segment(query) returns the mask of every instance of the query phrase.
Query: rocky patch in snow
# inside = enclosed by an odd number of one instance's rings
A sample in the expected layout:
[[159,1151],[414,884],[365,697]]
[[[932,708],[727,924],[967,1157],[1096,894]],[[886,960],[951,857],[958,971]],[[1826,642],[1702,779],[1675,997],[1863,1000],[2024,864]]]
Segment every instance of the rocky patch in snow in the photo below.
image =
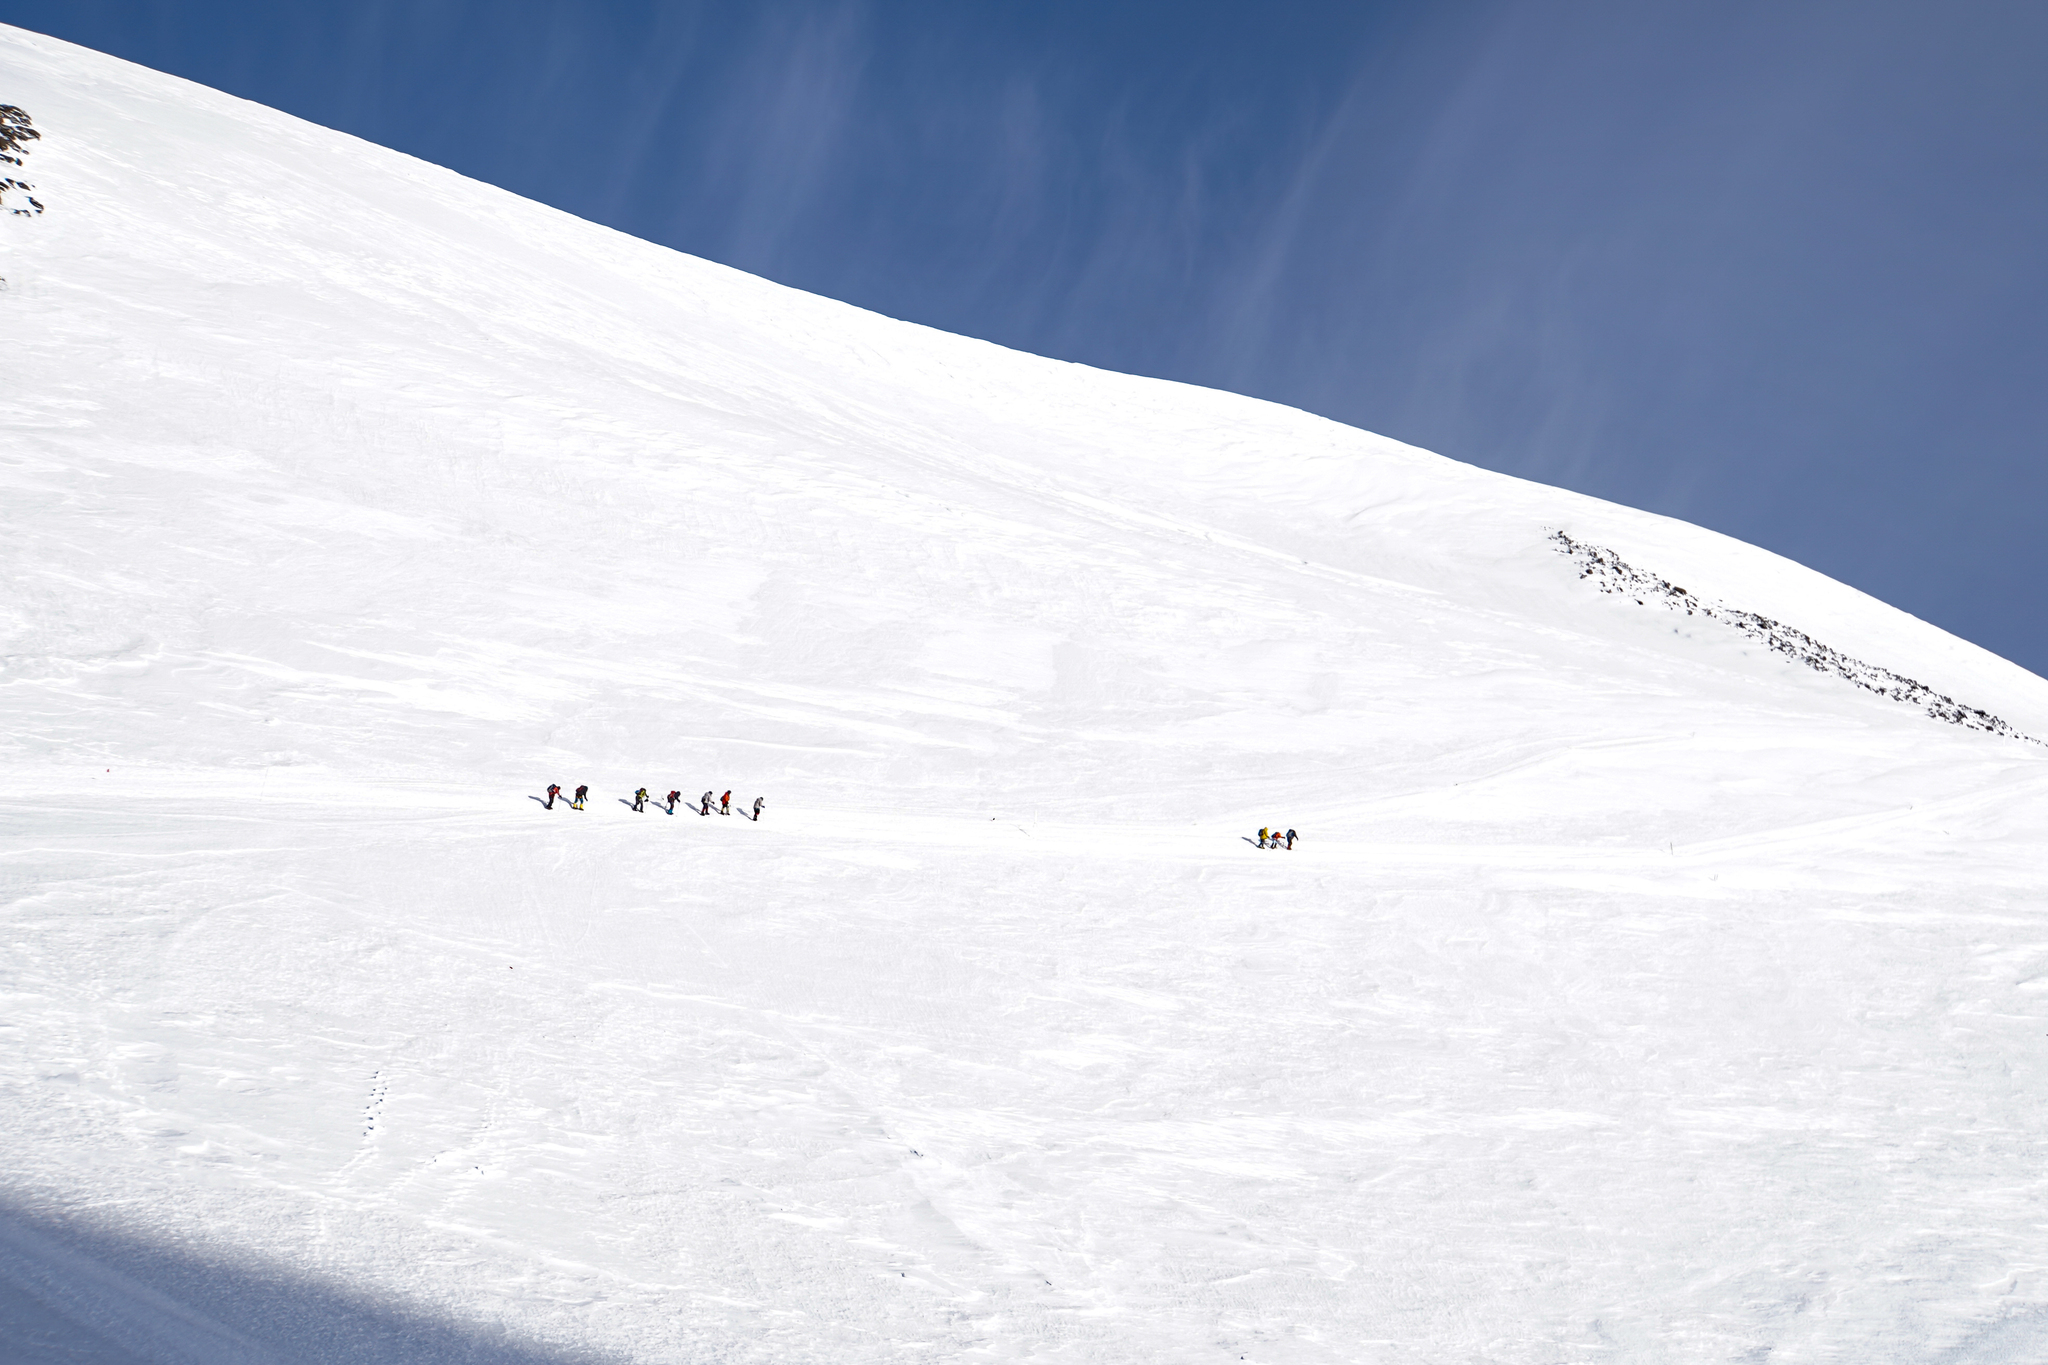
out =
[[1858,687],[1924,709],[1928,715],[1949,723],[2034,743],[2044,742],[2019,731],[1998,716],[1963,704],[1918,681],[1846,655],[1789,625],[1758,614],[1702,600],[1686,589],[1627,563],[1611,550],[1574,539],[1563,530],[1551,530],[1550,541],[1579,567],[1581,580],[1590,580],[1603,592],[1628,597],[1640,605],[1655,605],[1723,622],[1781,654],[1819,672],[1841,677]]
[[[26,143],[40,139],[41,135],[26,112],[13,105],[0,105],[0,163],[22,166],[24,157],[30,149]],[[34,216],[43,213],[43,205],[32,196],[33,185],[11,177],[0,177],[0,209],[13,216]]]

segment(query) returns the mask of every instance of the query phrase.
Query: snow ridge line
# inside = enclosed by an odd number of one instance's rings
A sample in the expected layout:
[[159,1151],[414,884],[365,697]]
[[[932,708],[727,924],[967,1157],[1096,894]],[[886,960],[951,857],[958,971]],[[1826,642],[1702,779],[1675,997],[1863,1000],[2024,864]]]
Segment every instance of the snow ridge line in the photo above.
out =
[[1640,605],[1660,603],[1670,610],[1706,617],[1732,626],[1776,652],[1819,672],[1841,677],[1856,686],[1888,698],[1920,707],[1931,717],[1963,727],[2036,744],[2044,743],[1989,712],[1965,705],[1916,680],[1844,654],[1789,625],[1755,613],[1701,600],[1689,591],[1625,562],[1614,551],[1578,540],[1559,529],[1551,529],[1548,539],[1580,567],[1580,579],[1592,579],[1601,592],[1629,597]]

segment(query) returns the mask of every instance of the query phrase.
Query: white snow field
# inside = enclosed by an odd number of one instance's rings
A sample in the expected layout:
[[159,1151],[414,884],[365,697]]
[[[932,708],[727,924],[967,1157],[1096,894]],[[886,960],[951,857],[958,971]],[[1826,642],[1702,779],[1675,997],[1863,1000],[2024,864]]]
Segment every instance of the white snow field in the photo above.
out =
[[[342,135],[54,40],[0,29],[0,94],[43,132],[21,172],[48,211],[0,221],[6,412],[0,446],[0,737],[10,791],[0,845],[0,1360],[29,1361],[2033,1362],[2048,1359],[2048,747],[1944,722],[1778,654],[1725,622],[1598,590],[1553,531],[2048,737],[2048,683],[1810,570],[1697,528],[1499,476],[1264,402],[1047,361],[871,315],[646,244]],[[626,808],[637,786],[767,797],[764,819]],[[547,783],[593,787],[588,810],[542,809]],[[1300,830],[1293,852],[1254,848],[1261,824]]]

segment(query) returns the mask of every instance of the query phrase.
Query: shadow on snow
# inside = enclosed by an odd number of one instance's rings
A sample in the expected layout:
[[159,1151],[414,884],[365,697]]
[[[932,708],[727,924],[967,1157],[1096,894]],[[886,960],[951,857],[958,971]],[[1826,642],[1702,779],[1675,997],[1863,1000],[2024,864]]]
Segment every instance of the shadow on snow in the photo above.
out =
[[14,1365],[160,1365],[164,1362],[246,1365],[320,1362],[389,1365],[624,1365],[621,1356],[523,1341],[496,1323],[458,1321],[434,1310],[324,1282],[296,1271],[112,1227],[97,1218],[32,1211],[0,1198],[0,1358]]

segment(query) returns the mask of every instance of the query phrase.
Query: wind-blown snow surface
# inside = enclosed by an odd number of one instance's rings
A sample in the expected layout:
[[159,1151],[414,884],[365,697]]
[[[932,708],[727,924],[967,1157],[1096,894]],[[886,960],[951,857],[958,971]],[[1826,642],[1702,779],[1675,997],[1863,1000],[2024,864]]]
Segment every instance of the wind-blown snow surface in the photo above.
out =
[[[1964,730],[1789,663],[1731,629],[1592,592],[1545,540],[1552,530],[2048,735],[2048,683],[1798,566],[1694,528],[1500,477],[1265,403],[1030,358],[858,312],[632,240],[343,136],[58,42],[2,30],[0,90],[45,132],[25,169],[48,213],[0,223],[6,389],[0,734],[13,790],[0,851],[0,1345],[9,1360],[2023,1361],[2048,1354],[2042,748]],[[765,820],[627,811],[640,785],[768,796]],[[594,786],[584,813],[537,804],[548,781]],[[1300,829],[1292,854],[1251,847],[1260,824]]]

